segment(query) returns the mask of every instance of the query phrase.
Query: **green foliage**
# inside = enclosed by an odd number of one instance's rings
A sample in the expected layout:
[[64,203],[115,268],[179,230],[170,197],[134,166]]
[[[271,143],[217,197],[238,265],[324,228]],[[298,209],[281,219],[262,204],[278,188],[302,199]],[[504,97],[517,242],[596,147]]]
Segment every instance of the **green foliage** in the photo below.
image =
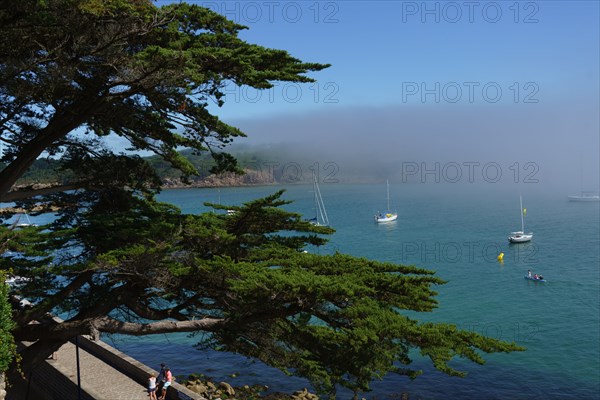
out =
[[[477,350],[488,352],[506,352],[524,349],[516,345],[458,330],[453,324],[421,324],[402,315],[400,309],[430,311],[436,306],[431,285],[444,283],[440,279],[432,276],[432,272],[413,267],[371,261],[340,254],[326,256],[268,250],[256,252],[252,264],[232,268],[225,263],[210,271],[210,275],[223,274],[226,269],[231,288],[239,298],[235,309],[230,306],[228,316],[234,320],[233,326],[211,338],[222,350],[239,352],[256,357],[289,373],[308,377],[321,393],[332,393],[337,385],[342,385],[357,391],[368,391],[371,380],[383,377],[390,372],[416,377],[421,371],[401,367],[410,365],[409,349],[420,349],[422,355],[430,358],[436,368],[451,375],[464,376],[447,364],[455,357],[465,358],[478,363],[484,362]],[[285,315],[273,321],[249,321],[247,315],[276,315],[286,309]]]
[[64,183],[72,180],[72,176],[62,171],[62,164],[59,160],[49,159],[38,159],[26,173],[22,177],[18,182],[21,185],[25,185],[51,183]]
[[8,286],[5,282],[6,278],[4,271],[0,271],[0,373],[7,371],[8,367],[11,363],[15,355],[16,347],[11,331],[16,326],[12,318],[12,310],[10,305],[8,302]]

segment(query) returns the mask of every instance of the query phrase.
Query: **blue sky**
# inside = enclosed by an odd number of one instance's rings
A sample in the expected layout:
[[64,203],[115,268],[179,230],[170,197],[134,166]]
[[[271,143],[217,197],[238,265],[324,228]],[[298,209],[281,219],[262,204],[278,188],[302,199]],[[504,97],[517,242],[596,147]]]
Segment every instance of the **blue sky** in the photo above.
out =
[[[267,94],[248,89],[230,90],[230,103],[219,112],[225,117],[239,117],[283,113],[294,113],[317,109],[359,106],[384,106],[394,104],[423,103],[420,91],[414,94],[414,83],[439,94],[440,101],[458,99],[457,103],[477,103],[496,99],[493,90],[499,87],[502,91],[501,101],[523,101],[527,95],[542,102],[562,102],[566,97],[572,101],[597,96],[599,63],[598,58],[598,1],[571,2],[562,1],[509,2],[315,1],[203,1],[195,3],[211,8],[249,27],[241,36],[248,41],[270,47],[285,49],[302,60],[331,63],[333,67],[311,75],[319,81],[317,85],[301,85],[281,84]],[[425,96],[425,103],[435,102],[435,93]],[[485,84],[491,84],[487,99],[482,92]],[[468,98],[469,82],[474,90],[472,101]],[[456,90],[457,86],[464,90],[461,97]]]
[[438,162],[492,161],[504,164],[535,162],[545,184],[572,191],[579,189],[580,169],[585,171],[587,188],[597,190],[600,178],[599,25],[599,1],[426,1],[310,1],[195,1],[249,27],[240,36],[249,42],[286,50],[303,61],[329,63],[332,67],[310,75],[318,81],[314,84],[279,83],[272,90],[260,92],[253,89],[228,87],[225,106],[212,109],[225,121],[241,128],[249,136],[238,143],[265,145],[287,145],[299,152],[314,151],[321,162],[332,161],[344,165],[367,159],[370,163],[415,161]]

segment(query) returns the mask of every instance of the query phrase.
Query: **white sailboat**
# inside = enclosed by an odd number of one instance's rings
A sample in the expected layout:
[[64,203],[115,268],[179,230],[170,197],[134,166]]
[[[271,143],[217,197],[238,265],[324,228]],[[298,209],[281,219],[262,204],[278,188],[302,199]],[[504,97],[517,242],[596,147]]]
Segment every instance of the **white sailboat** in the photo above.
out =
[[591,191],[584,191],[583,188],[584,187],[583,180],[583,164],[582,155],[580,155],[580,195],[569,195],[568,200],[572,202],[600,202],[600,196],[598,193]]
[[329,226],[330,224],[327,213],[325,207],[318,184],[316,174],[313,173],[313,186],[315,209],[315,217],[309,220],[313,224],[319,226]]
[[389,222],[396,221],[398,217],[398,213],[392,213],[390,210],[390,202],[389,185],[389,181],[386,181],[387,187],[387,212],[384,214],[378,212],[374,217],[376,223],[384,223]]
[[582,191],[580,195],[572,195],[568,196],[568,200],[574,202],[600,202],[600,196],[595,194],[593,193],[595,192],[590,192]]
[[15,222],[15,227],[23,228],[26,227],[32,226],[36,226],[36,224],[32,224],[32,223],[27,213],[28,212],[23,212],[22,216],[23,215],[25,217],[26,221],[22,221],[20,217],[18,218],[16,224]]
[[508,237],[509,243],[520,243],[532,241],[533,233],[525,233],[524,226],[524,213],[526,212],[522,205],[522,196],[520,196],[520,202],[521,224],[521,231],[511,232]]

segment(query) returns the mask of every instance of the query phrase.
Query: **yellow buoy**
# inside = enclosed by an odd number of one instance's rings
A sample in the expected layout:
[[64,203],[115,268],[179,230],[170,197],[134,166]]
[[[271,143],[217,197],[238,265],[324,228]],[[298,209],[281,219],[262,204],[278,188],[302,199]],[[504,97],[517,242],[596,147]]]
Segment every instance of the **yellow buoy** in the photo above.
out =
[[501,252],[497,257],[497,260],[501,262],[502,260],[503,262],[504,253]]

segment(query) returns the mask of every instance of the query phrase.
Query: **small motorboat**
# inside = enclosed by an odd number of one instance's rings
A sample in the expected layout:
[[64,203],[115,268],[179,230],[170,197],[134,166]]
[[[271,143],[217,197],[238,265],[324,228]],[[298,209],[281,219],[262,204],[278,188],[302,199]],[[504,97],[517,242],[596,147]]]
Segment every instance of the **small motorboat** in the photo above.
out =
[[523,278],[530,280],[540,282],[548,282],[544,278],[540,276],[537,277],[533,276],[529,276],[527,275]]

